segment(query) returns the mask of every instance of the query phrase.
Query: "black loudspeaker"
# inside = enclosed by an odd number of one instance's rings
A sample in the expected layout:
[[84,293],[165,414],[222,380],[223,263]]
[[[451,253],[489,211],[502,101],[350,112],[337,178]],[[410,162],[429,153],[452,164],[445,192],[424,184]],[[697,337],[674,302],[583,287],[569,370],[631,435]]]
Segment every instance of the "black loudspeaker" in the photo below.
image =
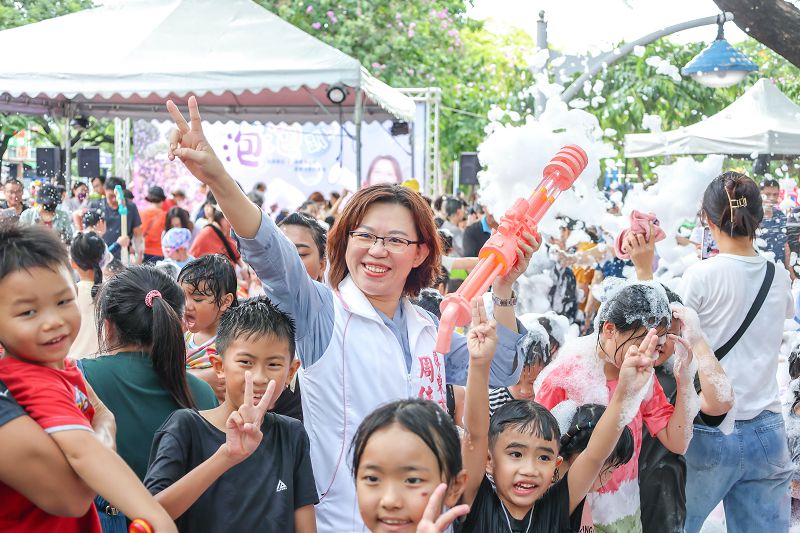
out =
[[100,176],[100,152],[99,148],[83,148],[77,150],[77,156],[78,176],[93,178]]
[[459,185],[478,185],[477,173],[482,169],[478,159],[477,153],[460,153],[459,178]]
[[40,177],[54,178],[60,174],[61,170],[61,154],[59,148],[49,147],[51,148],[36,148],[36,174]]
[[762,176],[769,172],[770,166],[770,162],[771,158],[769,154],[759,154],[753,163],[753,175]]

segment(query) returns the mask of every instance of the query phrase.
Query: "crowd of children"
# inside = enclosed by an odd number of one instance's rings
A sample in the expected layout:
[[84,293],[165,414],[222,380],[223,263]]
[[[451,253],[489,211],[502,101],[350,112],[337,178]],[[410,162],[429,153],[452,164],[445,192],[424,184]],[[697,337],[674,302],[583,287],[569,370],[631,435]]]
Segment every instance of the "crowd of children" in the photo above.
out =
[[[118,531],[137,518],[156,531],[440,532],[698,532],[716,505],[723,501],[730,531],[789,531],[792,495],[800,495],[792,462],[800,461],[797,380],[781,404],[777,374],[784,318],[794,316],[787,271],[759,255],[753,245],[763,213],[759,187],[744,175],[729,172],[711,182],[702,200],[703,218],[721,253],[686,270],[679,288],[652,280],[656,234],[651,216],[620,238],[621,257],[601,269],[611,279],[579,298],[597,280],[602,246],[567,247],[569,228],[546,243],[528,233],[518,243],[516,266],[495,280],[489,295],[471,302],[472,324],[453,334],[449,353],[435,351],[441,296],[458,285],[477,262],[477,250],[497,222],[467,213],[460,199],[450,197],[434,208],[417,192],[399,185],[376,184],[338,200],[329,221],[301,212],[274,220],[228,174],[203,136],[197,103],[191,98],[188,123],[171,101],[167,106],[178,128],[170,137],[169,159],[180,159],[207,190],[197,233],[190,215],[154,186],[128,232],[122,231],[115,177],[97,184],[98,204],[89,206],[88,185],[69,203],[77,233],[47,224],[53,190],[37,196],[37,216],[10,216],[0,226],[0,406],[0,531]],[[557,250],[557,278],[568,282],[545,295],[554,310],[544,315],[518,314],[518,299],[533,298],[523,276],[540,246]],[[788,358],[792,379],[800,375],[797,349]],[[11,182],[9,200],[22,200]],[[636,275],[621,274],[628,259]]]

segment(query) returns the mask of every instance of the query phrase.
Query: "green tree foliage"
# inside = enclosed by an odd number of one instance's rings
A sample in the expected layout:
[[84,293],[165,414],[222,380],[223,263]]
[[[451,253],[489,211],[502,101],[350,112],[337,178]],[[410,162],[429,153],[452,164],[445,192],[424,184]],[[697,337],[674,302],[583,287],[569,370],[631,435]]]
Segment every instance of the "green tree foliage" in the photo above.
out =
[[89,8],[93,6],[93,0],[0,0],[0,31],[63,15]]
[[[732,102],[761,77],[770,78],[780,90],[795,101],[800,103],[800,70],[768,48],[752,39],[736,46],[759,66],[759,71],[749,76],[744,82],[725,89],[711,89],[683,76],[678,82],[668,75],[656,73],[658,60],[664,60],[680,69],[704,48],[705,43],[679,44],[663,39],[649,45],[639,55],[632,53],[591,80],[579,94],[578,98],[590,103],[585,109],[598,117],[600,124],[606,131],[608,140],[616,147],[622,158],[624,135],[628,133],[646,132],[642,125],[644,115],[654,115],[662,118],[662,129],[666,131],[693,124],[720,111]],[[661,162],[661,158],[651,158],[649,162],[651,167]],[[649,174],[645,167],[642,173],[646,178]]]
[[513,109],[526,109],[532,104],[520,93],[532,82],[524,57],[534,50],[533,40],[526,32],[518,31],[499,36],[492,34],[484,28],[482,23],[465,17],[467,3],[463,0],[422,0],[397,2],[362,0],[255,0],[260,4],[301,29],[357,59],[376,76],[393,87],[423,87],[434,86],[442,88],[441,141],[443,169],[447,173],[449,163],[462,151],[475,151],[482,139],[490,105],[496,104]]

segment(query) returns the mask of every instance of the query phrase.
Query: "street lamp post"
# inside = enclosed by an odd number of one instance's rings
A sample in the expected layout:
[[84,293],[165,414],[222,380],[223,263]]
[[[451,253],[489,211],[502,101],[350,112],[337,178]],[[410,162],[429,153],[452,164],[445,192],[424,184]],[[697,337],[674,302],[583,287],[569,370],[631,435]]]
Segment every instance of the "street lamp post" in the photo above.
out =
[[[635,47],[649,44],[660,38],[689,29],[714,24],[718,24],[721,28],[724,23],[734,19],[734,15],[728,11],[719,15],[702,18],[677,24],[657,31],[625,44],[618,48],[606,54],[597,60],[561,94],[561,101],[570,102],[582,88],[585,82],[591,79],[602,70],[612,65],[633,51]],[[756,68],[751,68],[740,76],[732,74],[733,69],[724,70],[725,66],[718,63],[701,63],[705,69],[703,76],[704,80],[700,82],[700,77],[684,70],[684,74],[690,75],[699,82],[703,83],[714,76],[720,78],[720,71],[727,81],[735,79],[730,85],[742,80],[747,72],[757,69],[745,56],[731,47],[723,38],[722,41],[717,40],[705,51],[692,60],[687,68],[717,43],[723,43],[735,52],[748,63]],[[707,58],[711,60],[719,59],[721,54]],[[717,44],[717,48],[722,46]]]
[[682,70],[682,74],[691,77],[700,84],[714,88],[723,88],[732,86],[740,82],[751,72],[758,70],[758,66],[754,63],[744,54],[733,47],[725,40],[723,27],[724,21],[719,21],[718,26],[718,32],[716,40],[707,47],[687,64]]

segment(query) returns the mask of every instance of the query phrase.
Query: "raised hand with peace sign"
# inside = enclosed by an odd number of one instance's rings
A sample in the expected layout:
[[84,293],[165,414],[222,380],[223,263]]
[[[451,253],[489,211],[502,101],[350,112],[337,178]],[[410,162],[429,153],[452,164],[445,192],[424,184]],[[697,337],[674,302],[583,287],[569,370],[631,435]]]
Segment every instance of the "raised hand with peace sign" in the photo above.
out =
[[228,458],[237,463],[242,461],[251,455],[257,448],[261,441],[263,436],[260,428],[266,412],[269,408],[275,391],[275,381],[270,381],[264,393],[256,404],[254,400],[252,373],[248,370],[245,374],[245,391],[244,400],[239,409],[230,414],[226,423],[226,436],[225,451]]
[[467,514],[471,508],[467,505],[463,504],[456,506],[442,514],[442,508],[447,488],[447,484],[441,483],[431,495],[425,509],[422,520],[418,524],[417,529],[417,533],[441,533],[447,530],[452,523],[458,518]]
[[168,100],[166,104],[169,112],[176,124],[176,129],[170,133],[168,158],[173,161],[177,157],[184,163],[189,171],[202,182],[212,186],[226,175],[226,171],[205,137],[202,127],[202,123],[196,98],[192,95],[188,101],[190,122],[188,123],[176,105],[172,100]]
[[486,310],[482,298],[478,297],[473,300],[472,305],[472,320],[471,327],[467,336],[467,345],[470,356],[470,365],[476,364],[483,364],[490,365],[495,353],[497,345],[497,332],[495,320],[488,320]]
[[260,226],[262,214],[260,208],[251,202],[233,179],[227,172],[206,138],[202,128],[202,122],[196,98],[193,96],[188,99],[189,123],[172,100],[167,101],[167,108],[177,127],[170,133],[168,157],[171,161],[177,157],[196,178],[208,185],[233,229],[239,237],[250,238],[254,237]]

